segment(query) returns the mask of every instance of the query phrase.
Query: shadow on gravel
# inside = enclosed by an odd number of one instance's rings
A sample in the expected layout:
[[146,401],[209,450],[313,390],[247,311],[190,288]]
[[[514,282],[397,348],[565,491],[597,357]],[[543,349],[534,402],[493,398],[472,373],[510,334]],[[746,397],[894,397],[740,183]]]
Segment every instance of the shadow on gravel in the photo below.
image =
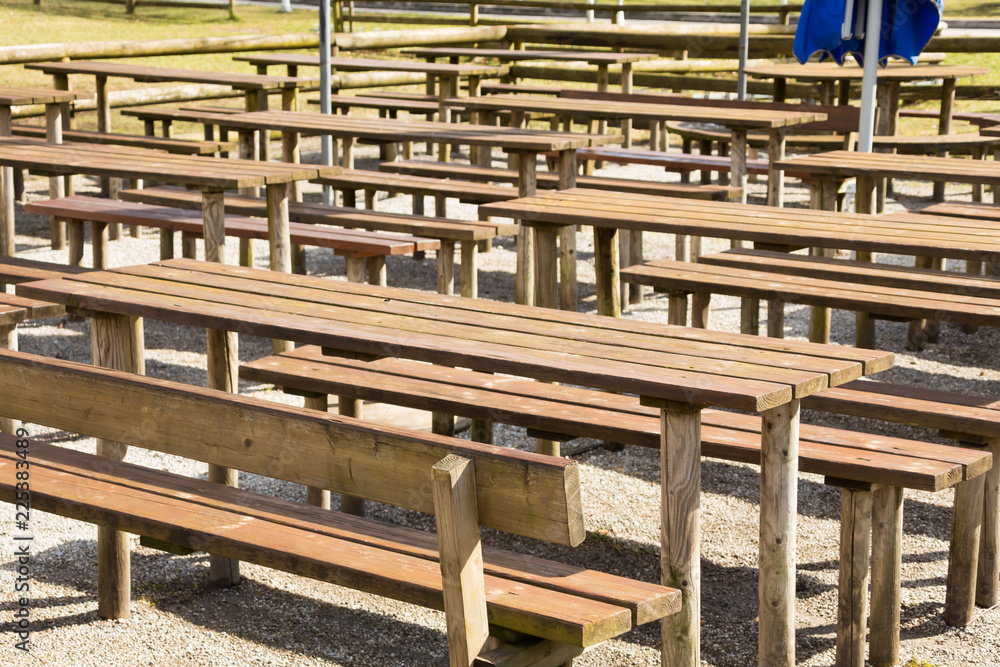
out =
[[[221,590],[208,584],[208,556],[202,553],[184,557],[163,553],[139,553],[132,551],[132,599],[136,615],[141,615],[143,604],[174,615],[194,625],[295,654],[327,660],[350,660],[351,655],[363,654],[376,660],[370,664],[399,665],[438,665],[446,663],[446,641],[443,632],[393,618],[390,614],[371,613],[285,591],[253,578],[255,574],[245,567],[243,581],[236,587]],[[80,540],[35,555],[34,577],[47,583],[77,587],[87,595],[33,600],[33,607],[42,608],[77,604],[91,598],[87,613],[33,620],[33,631],[40,632],[53,627],[104,622],[96,614],[96,542]],[[7,603],[0,606],[5,613],[13,607]]]

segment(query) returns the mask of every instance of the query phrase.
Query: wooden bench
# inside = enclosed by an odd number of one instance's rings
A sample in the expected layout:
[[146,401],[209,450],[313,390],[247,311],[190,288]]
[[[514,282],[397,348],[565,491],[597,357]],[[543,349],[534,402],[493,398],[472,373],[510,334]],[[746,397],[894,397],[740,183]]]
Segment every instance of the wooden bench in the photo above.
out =
[[921,349],[931,336],[924,328],[924,320],[947,321],[973,325],[1000,326],[1000,278],[959,273],[750,249],[735,249],[726,252],[702,256],[697,263],[659,260],[623,269],[620,276],[623,281],[652,286],[656,290],[671,294],[669,320],[677,325],[687,322],[687,294],[695,294],[692,305],[694,326],[705,327],[711,293],[717,293],[768,300],[767,336],[783,338],[784,321],[783,306],[786,302],[851,310],[871,316],[858,321],[857,347],[875,347],[874,319],[911,322],[906,344],[908,349]]
[[[50,215],[70,225],[70,264],[81,265],[83,253],[83,224],[90,223],[92,229],[94,268],[107,269],[107,226],[116,223],[159,228],[160,232],[160,259],[171,259],[174,255],[174,232],[182,234],[182,256],[195,259],[195,239],[203,237],[203,217],[198,211],[124,201],[103,199],[85,196],[74,196],[59,199],[31,202],[25,205],[26,212]],[[289,224],[291,243],[300,248],[307,246],[327,248],[344,257],[348,279],[355,281],[363,281],[366,265],[370,283],[386,285],[385,257],[439,248],[439,242],[429,239],[357,230],[336,229],[294,222]],[[244,239],[268,240],[267,219],[227,214],[225,223],[226,235]],[[241,253],[241,264],[252,267],[253,255],[252,250]],[[299,253],[297,272],[304,273],[304,257]]]
[[[659,415],[655,409],[641,406],[638,397],[603,394],[590,390],[394,359],[381,359],[370,362],[327,357],[314,345],[243,364],[239,373],[243,379],[282,387],[286,392],[306,396],[311,405],[326,406],[329,394],[337,395],[341,404],[368,400],[472,418],[472,440],[491,443],[493,422],[524,426],[543,452],[558,451],[559,443],[582,437],[653,448],[660,447]],[[846,507],[874,488],[901,502],[901,488],[940,490],[958,482],[957,502],[979,507],[985,471],[991,467],[991,454],[979,451],[805,425],[800,428],[800,470],[825,475],[828,483],[842,487]],[[734,461],[759,463],[761,419],[752,415],[706,410],[702,422],[702,456]],[[960,528],[956,528],[954,549],[955,587],[949,590],[947,617],[964,625],[972,615],[975,566],[963,564],[980,546],[976,544],[961,545]],[[838,664],[863,664],[864,609],[849,606],[850,612],[838,622]],[[887,592],[873,587],[873,607],[889,616],[872,620],[873,654],[894,650],[899,638],[883,626],[898,610],[897,587]],[[842,541],[841,601],[851,597],[852,570],[859,556],[868,559],[868,542]],[[993,442],[1000,434],[1000,426],[991,418],[963,425]],[[871,514],[860,518],[852,511],[846,515],[857,531],[871,532]],[[887,557],[896,570],[879,574],[899,581],[899,553],[877,553],[876,557]],[[861,637],[861,662],[840,662]],[[435,429],[450,434],[449,425],[438,420]],[[954,428],[958,420],[940,420]],[[849,385],[875,385],[880,383],[855,382]],[[960,468],[962,476],[949,477]],[[874,549],[883,548],[877,540]]]
[[[526,650],[547,649],[552,655],[530,664],[561,665],[587,648],[680,609],[680,591],[480,546],[479,525],[564,545],[576,546],[585,539],[577,463],[403,430],[129,373],[9,351],[0,351],[1,414],[99,439],[98,455],[89,455],[22,438],[30,447],[30,503],[32,508],[99,524],[98,611],[106,619],[130,615],[127,531],[189,550],[205,550],[213,554],[212,579],[223,585],[239,582],[238,559],[446,612],[450,665],[497,664],[488,649],[482,663],[475,657],[488,646],[490,626],[528,641],[501,647],[513,664],[529,664]],[[426,533],[120,462],[128,446],[137,446],[435,514],[439,537]],[[15,500],[16,438],[3,436],[0,491],[7,502]],[[131,410],[119,409],[122,395],[128,395]],[[294,453],[286,445],[290,432],[296,433]],[[51,411],[51,398],[58,397],[62,409]]]
[[[728,201],[739,199],[741,188],[717,185],[700,186],[696,185],[587,176],[576,176],[577,186],[618,192]],[[515,183],[518,177],[516,170],[426,161],[396,161],[380,163],[379,169],[387,172],[422,176],[468,180],[480,182],[492,182]],[[540,171],[537,175],[537,187],[544,189],[558,189],[558,174]],[[578,157],[583,149],[577,149]]]
[[[188,155],[212,155],[229,152],[236,149],[236,142],[209,140],[186,140],[163,137],[145,136],[75,130],[63,130],[63,139],[65,143],[81,143],[126,146],[141,148],[163,150],[170,153]],[[14,124],[12,135],[46,139],[46,128]]]
[[[454,272],[455,244],[459,243],[461,249],[460,286],[461,296],[476,297],[478,290],[477,263],[478,243],[500,236],[511,236],[517,233],[518,225],[509,223],[494,223],[486,221],[462,221],[413,215],[390,214],[343,207],[333,207],[315,203],[289,202],[289,220],[314,225],[325,225],[406,234],[439,240],[440,244],[438,251],[438,291],[444,294],[452,294],[454,289]],[[122,200],[182,208],[200,209],[201,200],[190,192],[163,188],[147,188],[139,190],[128,190],[121,193]],[[267,202],[262,198],[226,196],[224,202],[226,210],[238,215],[261,216],[266,214]]]

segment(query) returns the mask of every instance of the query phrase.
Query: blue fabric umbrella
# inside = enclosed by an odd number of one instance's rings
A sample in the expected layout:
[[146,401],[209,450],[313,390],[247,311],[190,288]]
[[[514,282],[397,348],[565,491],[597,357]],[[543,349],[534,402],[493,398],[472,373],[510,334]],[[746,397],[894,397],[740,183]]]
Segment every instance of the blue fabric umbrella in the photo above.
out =
[[[813,55],[819,53],[821,61],[832,59],[842,65],[846,55],[852,54],[859,62],[863,62],[865,48],[866,22],[869,6],[868,0],[806,0],[799,20],[794,42],[794,53],[798,60],[804,63]],[[884,66],[888,58],[897,57],[915,64],[919,53],[924,49],[938,27],[943,9],[943,0],[884,0],[881,4],[881,32],[878,51],[878,63]]]

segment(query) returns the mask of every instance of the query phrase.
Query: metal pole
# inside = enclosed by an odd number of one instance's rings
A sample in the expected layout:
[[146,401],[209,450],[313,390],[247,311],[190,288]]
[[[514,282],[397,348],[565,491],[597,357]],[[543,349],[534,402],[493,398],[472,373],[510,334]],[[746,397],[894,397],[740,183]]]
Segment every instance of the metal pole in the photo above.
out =
[[281,0],[281,5],[279,11],[281,13],[291,13],[292,11],[291,0]]
[[[320,0],[319,13],[320,55],[320,111],[324,114],[332,114],[331,95],[331,77],[330,62],[331,48],[330,17],[331,9],[330,0]],[[332,166],[333,150],[333,138],[329,135],[321,135],[321,157],[323,165]],[[331,186],[323,186],[323,202],[328,205],[333,205],[333,190]]]
[[866,28],[860,121],[857,152],[872,152],[876,104],[877,76],[879,49],[882,31],[882,0],[869,0]]
[[749,30],[749,0],[742,0],[740,17],[741,23],[741,29],[738,53],[739,59],[737,97],[739,101],[745,101],[747,89],[746,74]]

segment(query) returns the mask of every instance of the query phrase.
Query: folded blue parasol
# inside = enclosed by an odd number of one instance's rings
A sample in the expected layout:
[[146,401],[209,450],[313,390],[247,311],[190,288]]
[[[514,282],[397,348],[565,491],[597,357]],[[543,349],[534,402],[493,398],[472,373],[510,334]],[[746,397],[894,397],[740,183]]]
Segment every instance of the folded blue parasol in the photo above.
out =
[[[805,0],[794,39],[794,53],[799,61],[805,63],[813,54],[820,53],[820,61],[831,59],[842,65],[846,54],[853,54],[859,63],[863,62],[866,17],[868,6],[868,0]],[[939,25],[943,9],[943,0],[882,0],[882,27],[879,45],[879,63],[884,66],[889,57],[897,57],[915,64],[919,53],[925,48]]]

